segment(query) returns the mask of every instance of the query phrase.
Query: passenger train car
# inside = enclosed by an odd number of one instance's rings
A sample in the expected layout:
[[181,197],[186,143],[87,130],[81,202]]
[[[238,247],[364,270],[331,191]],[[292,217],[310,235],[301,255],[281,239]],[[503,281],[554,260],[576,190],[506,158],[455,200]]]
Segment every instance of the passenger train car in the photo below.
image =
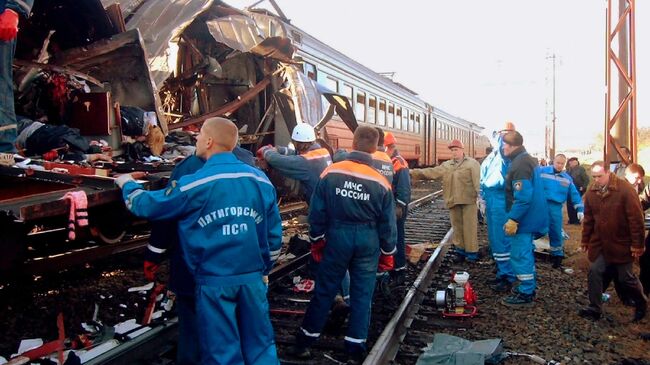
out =
[[[477,158],[484,158],[486,149],[489,145],[489,139],[481,133],[484,128],[476,124],[450,114],[420,99],[414,91],[373,71],[290,24],[284,23],[303,63],[303,71],[309,78],[350,99],[358,123],[373,125],[394,133],[398,142],[398,149],[411,166],[434,165],[451,158],[447,145],[452,139],[462,140],[468,155]],[[351,139],[352,133],[342,121],[335,116],[325,127],[326,139],[333,148],[351,148]],[[323,103],[327,105],[327,101],[323,97]]]

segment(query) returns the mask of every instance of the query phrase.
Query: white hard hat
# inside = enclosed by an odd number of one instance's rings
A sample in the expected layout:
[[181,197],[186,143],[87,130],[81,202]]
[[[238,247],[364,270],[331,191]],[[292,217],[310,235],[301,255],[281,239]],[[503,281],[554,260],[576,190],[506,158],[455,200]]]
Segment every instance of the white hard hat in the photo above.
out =
[[314,129],[311,125],[304,123],[298,123],[293,130],[292,134],[291,139],[298,142],[314,142],[316,139]]

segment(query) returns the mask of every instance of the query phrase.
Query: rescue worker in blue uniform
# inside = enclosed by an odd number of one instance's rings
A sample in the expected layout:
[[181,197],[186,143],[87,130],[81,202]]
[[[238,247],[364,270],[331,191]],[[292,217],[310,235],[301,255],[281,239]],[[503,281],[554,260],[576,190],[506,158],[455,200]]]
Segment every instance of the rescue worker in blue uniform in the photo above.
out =
[[[375,127],[379,134],[377,150],[372,155],[372,166],[386,178],[391,185],[393,181],[393,177],[395,173],[392,161],[390,157],[387,153],[384,144],[384,133],[381,128]],[[338,149],[333,157],[333,162],[339,162],[347,159],[349,153],[344,149]]]
[[269,145],[263,147],[258,150],[257,155],[262,158],[272,167],[284,176],[299,181],[306,201],[309,202],[320,175],[325,168],[333,163],[329,151],[315,142],[316,136],[313,127],[305,123],[300,123],[293,129],[291,138],[295,147],[295,151],[286,147],[281,147],[275,148]]
[[481,196],[485,203],[489,246],[497,269],[495,279],[491,281],[492,289],[498,292],[507,292],[516,280],[510,261],[510,237],[506,236],[503,230],[503,226],[506,222],[505,177],[511,161],[503,155],[503,135],[508,132],[516,130],[512,122],[507,122],[504,128],[496,136],[493,150],[482,162],[480,168],[480,178]]
[[182,256],[196,283],[195,295],[197,322],[204,324],[198,328],[202,364],[278,364],[272,326],[270,322],[265,280],[281,247],[281,221],[277,205],[275,188],[262,172],[237,160],[232,151],[239,137],[235,124],[225,118],[215,118],[205,122],[197,139],[197,156],[206,160],[205,165],[194,174],[183,176],[179,181],[172,181],[166,190],[147,192],[127,174],[120,176],[115,182],[122,188],[127,208],[135,215],[154,220],[177,220]]
[[0,152],[5,152],[12,153],[16,151],[14,145],[17,135],[17,124],[14,106],[13,73],[12,65],[15,51],[19,19],[19,14],[26,18],[29,16],[34,0],[0,0]]
[[512,161],[507,173],[505,183],[507,220],[503,228],[506,235],[510,236],[511,249],[510,256],[513,271],[520,283],[510,296],[503,299],[502,303],[507,306],[516,307],[531,305],[535,296],[536,284],[535,263],[533,253],[533,235],[540,234],[545,234],[548,228],[548,214],[539,214],[548,210],[536,159],[527,153],[523,145],[523,137],[517,131],[510,131],[503,136],[503,154]]
[[563,212],[562,207],[569,197],[577,214],[578,220],[581,221],[584,217],[584,208],[581,197],[573,182],[571,177],[564,169],[566,162],[566,156],[558,153],[555,157],[551,166],[539,167],[540,173],[549,210],[549,237],[551,253],[551,259],[553,268],[560,268],[564,256],[563,245],[564,241],[563,232]]
[[315,291],[297,335],[297,342],[293,352],[297,357],[306,358],[310,357],[309,347],[317,340],[327,320],[327,314],[342,279],[348,269],[351,277],[350,313],[345,340],[345,347],[348,353],[350,362],[361,362],[365,356],[367,335],[370,317],[370,306],[374,290],[375,276],[378,266],[391,262],[394,253],[396,236],[394,203],[391,187],[383,176],[371,166],[371,155],[376,149],[378,134],[374,128],[367,126],[359,126],[354,133],[353,150],[345,161],[334,163],[323,172],[311,202],[309,215],[310,237],[317,251],[322,251],[322,259],[316,282]]
[[384,138],[384,144],[386,148],[386,153],[390,156],[394,171],[394,175],[392,183],[392,188],[396,206],[395,209],[396,213],[397,235],[396,251],[395,256],[395,268],[391,273],[396,284],[401,284],[405,281],[406,269],[405,236],[405,224],[408,212],[408,205],[411,199],[411,184],[408,164],[404,158],[402,157],[397,149],[395,136],[391,133],[387,132]]
[[[168,288],[176,294],[175,304],[178,317],[179,330],[176,365],[190,365],[200,363],[200,355],[198,331],[198,323],[196,317],[194,294],[195,282],[183,259],[179,243],[177,221],[151,221],[151,234],[145,255],[144,269],[145,277],[150,281],[154,281],[159,265],[168,256],[170,261]],[[178,163],[172,172],[167,188],[175,181],[186,175],[191,175],[204,166],[205,161],[195,155],[191,155]],[[236,146],[233,152],[237,159],[249,165],[254,167],[254,160],[251,152]]]

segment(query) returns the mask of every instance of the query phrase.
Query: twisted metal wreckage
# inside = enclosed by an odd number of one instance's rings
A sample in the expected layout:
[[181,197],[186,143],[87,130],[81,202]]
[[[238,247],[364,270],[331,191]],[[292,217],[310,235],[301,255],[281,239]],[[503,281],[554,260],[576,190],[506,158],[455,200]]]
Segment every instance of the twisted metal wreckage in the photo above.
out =
[[[36,74],[43,72],[62,74],[85,82],[86,93],[77,94],[70,99],[71,111],[62,122],[79,130],[83,136],[108,140],[115,156],[121,152],[120,106],[129,106],[155,112],[158,126],[166,134],[181,128],[198,126],[210,116],[230,117],[240,129],[240,141],[243,147],[253,151],[263,144],[289,144],[290,132],[297,123],[308,123],[321,131],[322,143],[329,139],[325,123],[338,129],[355,129],[357,125],[349,100],[317,84],[303,73],[300,57],[294,55],[301,42],[302,32],[289,24],[287,19],[264,11],[236,9],[222,2],[209,0],[174,0],[90,1],[58,0],[36,3],[31,17],[21,29],[15,63],[15,80],[18,85],[17,104],[30,100],[23,91],[31,89]],[[150,172],[147,183],[152,188],[160,188],[171,166],[162,163],[141,163],[82,167],[36,161],[45,168],[37,172],[24,162],[12,167],[0,166],[0,227],[0,247],[5,254],[0,261],[0,270],[8,270],[20,260],[27,249],[63,236],[70,202],[61,198],[66,192],[84,190],[88,196],[89,228],[76,236],[91,236],[107,243],[119,241],[130,223],[118,192],[107,177],[114,172],[145,170]],[[288,184],[278,181],[280,189]]]

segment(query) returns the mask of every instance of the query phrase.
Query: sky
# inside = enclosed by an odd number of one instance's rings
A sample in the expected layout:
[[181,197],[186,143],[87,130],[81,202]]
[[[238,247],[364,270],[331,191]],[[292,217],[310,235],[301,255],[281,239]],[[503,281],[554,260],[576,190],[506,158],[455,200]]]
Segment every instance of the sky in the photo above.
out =
[[[530,151],[544,151],[544,125],[551,119],[553,80],[552,54],[556,56],[555,90],[556,150],[586,146],[604,131],[605,69],[605,0],[431,0],[427,1],[347,0],[310,1],[300,0],[275,0],[293,24],[376,72],[395,72],[394,79],[418,93],[422,99],[435,106],[485,127],[486,134],[501,127],[505,121],[513,121],[524,137],[525,144]],[[639,126],[650,126],[650,0],[636,1],[637,116]],[[252,4],[251,0],[225,0],[229,4],[240,8]],[[267,1],[257,6],[272,8]]]

